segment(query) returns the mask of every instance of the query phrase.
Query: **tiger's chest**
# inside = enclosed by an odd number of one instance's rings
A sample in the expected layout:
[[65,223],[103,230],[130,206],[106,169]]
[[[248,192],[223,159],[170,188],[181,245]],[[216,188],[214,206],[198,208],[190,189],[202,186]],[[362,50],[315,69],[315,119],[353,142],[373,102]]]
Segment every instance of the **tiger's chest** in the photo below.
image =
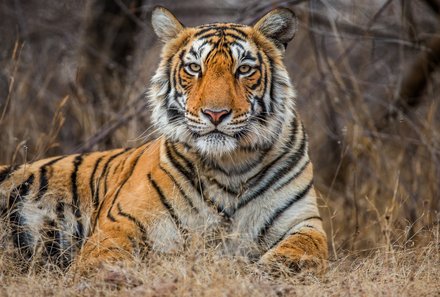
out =
[[[214,246],[229,254],[252,255],[257,255],[261,253],[261,248],[259,244],[259,233],[266,224],[277,203],[277,199],[281,199],[287,195],[278,193],[276,198],[270,189],[259,195],[247,187],[246,183],[240,181],[235,184],[229,183],[227,187],[221,181],[201,176],[202,191],[185,189],[197,212],[186,209],[174,209],[179,218],[181,226],[177,226],[174,222],[166,218],[156,225],[153,232],[156,249],[167,252],[183,247],[189,238],[203,240],[203,246]],[[285,232],[285,228],[281,227],[272,231],[279,235]],[[180,197],[169,197],[171,201]],[[176,192],[174,195],[179,196]],[[246,199],[250,200],[245,203]]]

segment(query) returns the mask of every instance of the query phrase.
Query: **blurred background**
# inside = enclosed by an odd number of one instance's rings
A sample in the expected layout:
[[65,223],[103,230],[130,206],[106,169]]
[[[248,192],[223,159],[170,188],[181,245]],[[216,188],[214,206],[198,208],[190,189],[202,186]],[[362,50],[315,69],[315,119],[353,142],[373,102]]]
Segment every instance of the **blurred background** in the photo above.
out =
[[440,0],[372,0],[368,1],[328,0],[265,1],[251,0],[160,1],[140,0],[67,0],[59,1],[3,0],[0,6],[0,164],[28,162],[48,156],[137,145],[153,137],[145,95],[150,79],[158,64],[161,45],[154,35],[150,24],[151,10],[158,4],[169,8],[187,27],[210,22],[227,21],[251,24],[268,11],[279,6],[289,7],[296,12],[300,24],[298,33],[286,52],[285,62],[298,91],[297,106],[309,134],[311,155],[314,165],[316,185],[321,194],[320,204],[334,259],[348,252],[363,253],[382,248],[390,250],[420,245],[438,235],[440,216],[440,71]]

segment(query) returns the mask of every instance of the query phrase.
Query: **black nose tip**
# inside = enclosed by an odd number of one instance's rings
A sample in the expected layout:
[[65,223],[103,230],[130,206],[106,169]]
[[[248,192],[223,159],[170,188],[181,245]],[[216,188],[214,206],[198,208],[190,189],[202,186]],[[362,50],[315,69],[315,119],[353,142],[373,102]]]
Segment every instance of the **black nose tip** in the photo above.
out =
[[202,109],[202,113],[208,117],[212,124],[217,125],[221,123],[231,112],[231,110],[225,110],[227,109],[219,110],[204,109],[203,111]]

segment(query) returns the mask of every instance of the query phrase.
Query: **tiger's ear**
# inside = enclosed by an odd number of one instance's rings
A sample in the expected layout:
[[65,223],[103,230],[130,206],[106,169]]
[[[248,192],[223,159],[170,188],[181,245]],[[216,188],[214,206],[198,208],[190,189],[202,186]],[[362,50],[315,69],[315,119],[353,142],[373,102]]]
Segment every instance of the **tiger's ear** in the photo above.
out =
[[164,42],[166,42],[176,37],[184,28],[184,27],[180,22],[170,11],[163,7],[158,6],[153,9],[152,15],[152,24],[154,31],[159,38]]
[[293,39],[297,30],[298,24],[297,18],[294,13],[290,9],[284,8],[278,8],[271,11],[258,20],[254,26],[254,29],[258,30],[265,36],[275,42],[275,43],[280,49],[284,50],[289,42]]

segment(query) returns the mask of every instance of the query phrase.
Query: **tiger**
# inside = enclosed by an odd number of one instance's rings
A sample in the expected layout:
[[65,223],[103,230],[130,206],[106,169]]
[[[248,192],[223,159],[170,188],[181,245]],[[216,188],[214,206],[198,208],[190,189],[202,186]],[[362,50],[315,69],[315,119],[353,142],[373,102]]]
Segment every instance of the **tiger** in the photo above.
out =
[[152,122],[159,134],[155,139],[135,147],[53,157],[18,166],[0,166],[0,211],[4,226],[8,226],[10,242],[19,256],[27,262],[39,255],[46,261],[67,269],[73,267],[88,272],[105,263],[130,262],[134,254],[173,253],[184,250],[189,239],[204,234],[225,254],[244,257],[265,267],[286,267],[291,271],[310,269],[317,271],[326,270],[328,258],[327,240],[318,207],[318,197],[313,184],[313,169],[308,153],[307,134],[295,107],[296,93],[283,61],[287,45],[294,37],[298,27],[296,15],[289,8],[278,8],[269,12],[252,25],[216,23],[187,28],[165,7],[156,7],[152,13],[152,28],[163,44],[160,61],[147,93]]

